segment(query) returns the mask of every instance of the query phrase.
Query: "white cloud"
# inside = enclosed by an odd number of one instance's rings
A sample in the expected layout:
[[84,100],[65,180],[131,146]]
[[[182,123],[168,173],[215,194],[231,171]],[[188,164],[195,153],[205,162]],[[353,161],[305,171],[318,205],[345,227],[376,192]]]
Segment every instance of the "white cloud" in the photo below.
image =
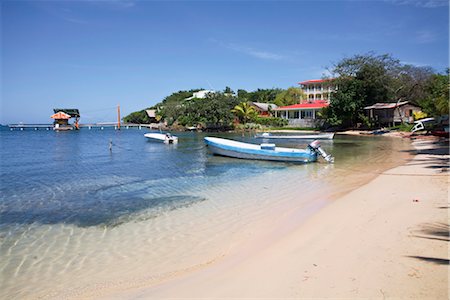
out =
[[255,49],[250,47],[242,46],[235,44],[227,44],[229,45],[225,45],[225,47],[234,51],[248,55],[257,58],[265,60],[281,60],[286,58],[285,56],[278,54],[262,50]]
[[136,1],[132,0],[104,0],[98,2],[104,4],[117,8],[125,8],[123,9],[130,8],[136,6]]
[[419,43],[423,44],[430,43],[431,43],[437,40],[438,37],[436,33],[431,31],[425,30],[421,30],[417,32],[416,33],[415,40]]
[[412,5],[417,7],[432,8],[442,7],[449,6],[449,1],[447,0],[386,0],[384,1],[389,2],[398,5]]
[[401,61],[401,64],[406,65],[412,65],[418,67],[428,67],[431,65],[424,63],[412,61]]
[[83,2],[99,6],[106,8],[119,9],[127,9],[136,6],[136,0],[84,0]]

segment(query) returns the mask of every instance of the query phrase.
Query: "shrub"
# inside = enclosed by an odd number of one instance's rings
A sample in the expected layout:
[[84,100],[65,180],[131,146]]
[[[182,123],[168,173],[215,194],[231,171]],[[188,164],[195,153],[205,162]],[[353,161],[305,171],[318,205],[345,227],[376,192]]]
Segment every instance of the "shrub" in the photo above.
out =
[[255,119],[255,123],[260,124],[266,126],[282,127],[288,125],[288,120],[280,118],[272,117],[258,117]]

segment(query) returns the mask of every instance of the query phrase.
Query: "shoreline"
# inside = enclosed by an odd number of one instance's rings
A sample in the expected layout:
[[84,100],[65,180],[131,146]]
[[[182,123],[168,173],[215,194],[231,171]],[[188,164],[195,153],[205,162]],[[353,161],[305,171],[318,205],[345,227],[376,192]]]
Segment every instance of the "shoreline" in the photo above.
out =
[[103,294],[116,298],[225,298],[238,297],[267,298],[344,297],[349,298],[372,297],[405,297],[446,299],[448,295],[448,156],[448,144],[443,147],[428,140],[413,141],[416,150],[414,158],[402,166],[386,171],[368,183],[344,195],[303,222],[296,228],[263,247],[251,244],[231,255],[200,269],[155,285],[123,291],[112,290]]

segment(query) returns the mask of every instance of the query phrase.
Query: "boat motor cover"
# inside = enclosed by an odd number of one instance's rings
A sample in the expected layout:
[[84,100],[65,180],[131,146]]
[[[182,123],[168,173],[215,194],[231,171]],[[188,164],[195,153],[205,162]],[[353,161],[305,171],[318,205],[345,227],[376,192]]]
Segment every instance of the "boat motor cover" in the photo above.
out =
[[320,146],[320,141],[316,140],[315,140],[309,144],[310,147],[314,149],[318,149]]

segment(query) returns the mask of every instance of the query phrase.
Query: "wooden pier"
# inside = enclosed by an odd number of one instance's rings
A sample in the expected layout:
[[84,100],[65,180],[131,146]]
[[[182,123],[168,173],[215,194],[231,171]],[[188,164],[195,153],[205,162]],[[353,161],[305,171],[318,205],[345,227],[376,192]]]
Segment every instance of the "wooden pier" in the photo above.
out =
[[[79,125],[80,129],[85,129],[90,130],[94,129],[101,130],[114,128],[114,130],[131,129],[137,129],[141,130],[143,128],[157,129],[160,127],[155,127],[155,124],[145,124],[123,123],[119,124],[116,122],[112,122],[110,123],[99,123],[81,124]],[[54,130],[54,124],[23,124],[11,124],[7,125],[11,131],[16,130],[21,130],[19,131],[28,130]]]

